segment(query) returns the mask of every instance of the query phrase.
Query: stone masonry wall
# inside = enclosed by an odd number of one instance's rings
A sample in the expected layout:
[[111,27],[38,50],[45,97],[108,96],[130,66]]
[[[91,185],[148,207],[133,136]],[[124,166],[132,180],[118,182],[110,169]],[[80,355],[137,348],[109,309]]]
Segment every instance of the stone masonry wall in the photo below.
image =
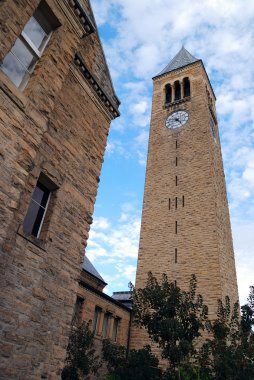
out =
[[[214,318],[217,310],[217,298],[223,299],[228,294],[233,302],[238,300],[235,266],[231,232],[218,128],[214,120],[216,140],[214,140],[209,123],[212,118],[211,111],[216,116],[215,105],[215,99],[201,61],[192,64],[154,79],[154,90],[144,197],[136,284],[137,288],[145,286],[148,271],[152,271],[155,276],[160,280],[162,273],[166,273],[170,281],[177,281],[177,285],[186,289],[192,274],[196,274],[198,282],[198,292],[202,294],[209,309],[210,318]],[[191,97],[165,107],[165,85],[169,83],[173,84],[176,79],[182,81],[184,77],[189,77],[191,86]],[[189,111],[189,120],[183,127],[171,131],[165,127],[165,120],[170,113],[176,109]],[[134,329],[132,333],[132,347],[139,347],[149,340],[144,331]],[[213,110],[209,109],[206,86],[213,100]],[[177,248],[177,260],[174,254]],[[177,221],[177,233],[175,225]]]
[[[92,326],[94,320],[95,312],[95,307],[101,307],[101,312],[99,318],[95,335],[95,346],[97,354],[101,357],[102,343],[102,333],[103,321],[105,313],[110,313],[111,317],[109,321],[109,325],[107,335],[107,339],[112,340],[114,318],[119,318],[120,320],[118,331],[117,335],[116,344],[125,346],[126,347],[128,346],[130,317],[130,310],[109,299],[109,297],[102,293],[100,294],[85,286],[80,285],[78,291],[78,295],[84,299],[81,320],[83,321],[90,322]],[[102,380],[106,378],[107,369],[105,361],[103,362],[99,372],[97,375],[91,377],[92,380]]]
[[[63,364],[77,290],[84,248],[88,237],[110,121],[114,117],[105,106],[74,64],[75,54],[83,48],[83,58],[89,60],[85,50],[88,36],[83,37],[85,31],[67,1],[48,0],[48,3],[61,25],[55,30],[24,91],[18,89],[0,69],[0,170],[1,174],[0,191],[0,263],[1,303],[0,308],[1,330],[1,351],[0,379],[59,379]],[[1,28],[0,47],[1,61],[11,48],[40,1],[11,0],[0,3],[0,22]],[[40,173],[43,173],[53,181],[58,188],[52,195],[40,239],[27,235],[22,226],[33,191]],[[104,91],[114,93],[110,80],[106,80],[108,71],[98,38],[97,32],[94,32],[94,56],[100,57],[98,64],[93,66],[93,76],[100,78],[101,70],[108,85]],[[119,106],[117,99],[113,99],[115,108]]]

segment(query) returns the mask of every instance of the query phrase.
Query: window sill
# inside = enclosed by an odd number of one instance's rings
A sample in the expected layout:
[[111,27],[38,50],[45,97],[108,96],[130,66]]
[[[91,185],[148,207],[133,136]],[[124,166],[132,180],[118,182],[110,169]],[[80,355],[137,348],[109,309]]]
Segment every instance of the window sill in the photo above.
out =
[[189,96],[178,100],[172,101],[174,102],[166,103],[164,104],[164,108],[168,108],[173,106],[176,105],[189,101],[192,98]]
[[26,107],[28,99],[27,98],[21,91],[20,89],[15,86],[15,85],[7,75],[0,69],[0,87],[3,92],[22,110]]
[[29,234],[24,230],[22,225],[20,225],[18,229],[17,234],[18,235],[24,239],[28,241],[42,250],[46,252],[45,245],[45,241],[42,240],[30,234]]

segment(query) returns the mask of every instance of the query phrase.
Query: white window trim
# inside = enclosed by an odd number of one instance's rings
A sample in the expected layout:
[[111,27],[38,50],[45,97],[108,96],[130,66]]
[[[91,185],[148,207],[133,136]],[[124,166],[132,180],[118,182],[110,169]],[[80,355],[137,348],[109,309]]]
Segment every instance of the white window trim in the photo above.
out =
[[[46,205],[44,209],[44,213],[41,221],[40,226],[38,230],[37,236],[35,237],[39,238],[39,237],[42,227],[45,217],[48,207],[51,196],[51,191],[49,191],[49,194]],[[44,207],[40,206],[41,207],[43,208]]]

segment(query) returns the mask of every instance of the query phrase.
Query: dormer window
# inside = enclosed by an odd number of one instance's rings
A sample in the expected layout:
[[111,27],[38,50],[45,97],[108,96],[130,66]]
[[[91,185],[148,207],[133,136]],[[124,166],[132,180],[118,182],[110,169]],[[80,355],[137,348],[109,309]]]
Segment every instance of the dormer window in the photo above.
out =
[[189,97],[190,95],[190,82],[188,77],[187,77],[183,79],[183,87],[184,97]]
[[175,96],[174,100],[180,100],[181,98],[181,88],[180,83],[179,81],[175,81],[174,86],[174,90]]
[[172,101],[172,88],[170,84],[167,84],[165,87],[165,103],[171,103]]

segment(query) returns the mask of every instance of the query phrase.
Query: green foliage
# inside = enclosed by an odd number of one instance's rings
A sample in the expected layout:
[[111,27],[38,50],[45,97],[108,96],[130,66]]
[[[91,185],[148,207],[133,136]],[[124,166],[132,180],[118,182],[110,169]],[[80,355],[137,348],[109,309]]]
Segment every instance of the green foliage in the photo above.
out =
[[114,344],[110,343],[110,341],[106,340],[103,343],[103,357],[107,364],[108,370],[111,372],[108,376],[107,380],[152,380],[156,380],[160,379],[161,372],[158,367],[159,361],[157,357],[151,353],[150,346],[146,346],[139,350],[130,350],[128,357],[125,355],[127,354],[125,346],[118,346]]
[[67,349],[66,365],[62,372],[62,380],[79,380],[88,379],[87,375],[91,372],[97,373],[100,363],[98,362],[98,358],[95,354],[94,343],[94,334],[90,331],[89,324],[84,322],[78,327],[74,327],[69,339],[69,343]]
[[199,361],[203,371],[205,373],[213,379],[218,380],[254,380],[254,343],[252,327],[254,322],[253,318],[254,310],[253,296],[254,290],[252,286],[248,304],[242,307],[242,318],[239,317],[239,307],[238,303],[234,304],[233,308],[231,308],[229,297],[225,297],[225,302],[219,301],[217,317],[215,321],[209,323],[208,328],[212,338],[207,340],[200,353]]
[[104,341],[103,339],[103,346],[102,348],[103,358],[107,363],[107,367],[109,371],[110,372],[114,372],[119,368],[124,366],[126,361],[126,349],[124,346],[113,344],[109,339],[105,339]]
[[194,342],[201,334],[201,332],[204,328],[208,312],[207,308],[203,303],[202,295],[196,295],[197,283],[196,277],[193,275],[190,280],[189,291],[183,291],[172,282],[169,282],[167,277],[164,273],[161,284],[158,282],[151,272],[149,272],[146,288],[135,290],[133,296],[135,321],[137,325],[146,328],[151,339],[161,347],[162,357],[168,360],[171,369],[178,367],[186,363],[190,357],[195,354]]

